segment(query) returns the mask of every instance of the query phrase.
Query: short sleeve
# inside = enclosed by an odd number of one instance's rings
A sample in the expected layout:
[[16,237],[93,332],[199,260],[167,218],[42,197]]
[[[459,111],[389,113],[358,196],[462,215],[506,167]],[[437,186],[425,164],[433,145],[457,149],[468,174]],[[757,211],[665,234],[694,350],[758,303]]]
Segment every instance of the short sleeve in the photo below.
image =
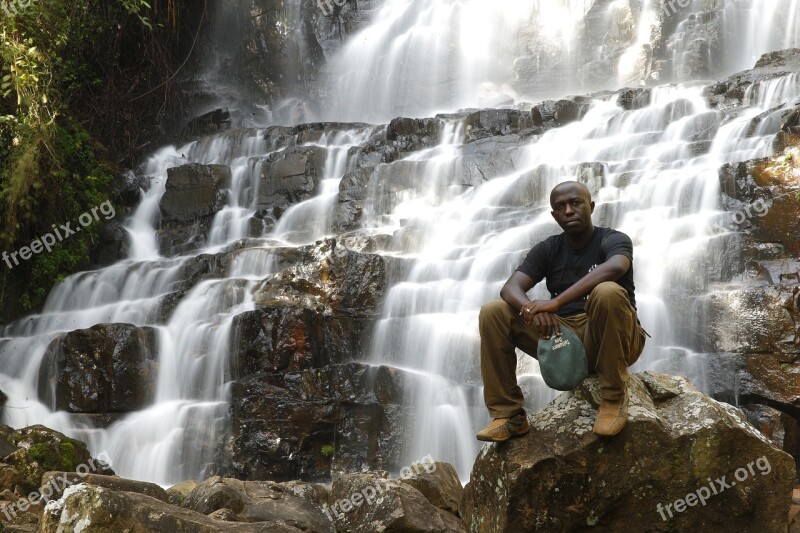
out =
[[631,239],[624,233],[617,231],[613,231],[604,237],[601,244],[601,248],[604,254],[604,260],[607,260],[611,257],[617,255],[623,255],[633,262],[633,248]]
[[527,275],[536,283],[545,278],[548,270],[549,258],[547,251],[547,241],[542,241],[531,249],[526,256],[523,262],[516,270]]

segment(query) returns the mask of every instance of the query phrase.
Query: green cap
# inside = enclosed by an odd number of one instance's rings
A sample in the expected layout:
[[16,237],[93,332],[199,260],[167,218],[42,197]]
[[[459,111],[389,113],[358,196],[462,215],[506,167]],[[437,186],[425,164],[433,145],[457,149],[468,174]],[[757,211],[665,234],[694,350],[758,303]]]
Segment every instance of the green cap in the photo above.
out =
[[547,339],[541,338],[538,343],[537,358],[539,362],[541,374],[546,384],[551,388],[562,391],[574,390],[588,375],[588,363],[584,346],[580,338],[566,326],[559,325],[560,334]]

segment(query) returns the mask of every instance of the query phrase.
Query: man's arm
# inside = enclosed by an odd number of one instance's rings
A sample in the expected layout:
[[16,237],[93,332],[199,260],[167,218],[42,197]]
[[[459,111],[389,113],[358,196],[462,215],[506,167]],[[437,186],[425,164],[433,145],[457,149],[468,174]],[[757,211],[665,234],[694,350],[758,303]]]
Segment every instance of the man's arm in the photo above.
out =
[[537,313],[555,313],[563,306],[588,294],[599,284],[606,281],[615,281],[622,277],[631,268],[631,262],[629,258],[623,255],[614,255],[598,266],[552,300],[539,300],[531,301],[523,305],[520,312],[528,325],[534,323],[533,318]]
[[502,288],[500,294],[501,298],[509,304],[514,309],[519,312],[523,305],[527,304],[530,300],[526,293],[533,288],[537,282],[527,275],[520,271],[515,271]]

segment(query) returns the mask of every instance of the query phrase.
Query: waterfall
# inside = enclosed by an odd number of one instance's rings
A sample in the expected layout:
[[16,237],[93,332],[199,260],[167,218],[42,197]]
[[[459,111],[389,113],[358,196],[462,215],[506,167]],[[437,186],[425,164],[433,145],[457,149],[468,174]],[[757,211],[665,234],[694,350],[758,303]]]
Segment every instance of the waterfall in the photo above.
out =
[[[420,117],[467,108],[504,107],[526,111],[542,98],[654,81],[655,63],[671,60],[675,80],[690,83],[653,86],[648,106],[625,111],[611,92],[592,94],[582,119],[544,133],[495,146],[489,155],[468,141],[464,114],[442,115],[443,131],[439,144],[373,168],[361,227],[365,232],[392,236],[378,253],[407,262],[406,276],[389,288],[365,360],[402,368],[409,374],[405,400],[416,413],[409,421],[403,465],[428,455],[453,464],[466,480],[480,446],[473,436],[487,421],[480,383],[477,316],[481,304],[498,297],[502,285],[535,242],[560,231],[548,212],[547,192],[560,181],[577,179],[588,184],[597,203],[593,222],[625,231],[634,241],[637,299],[642,324],[653,335],[634,370],[652,369],[684,373],[704,387],[704,359],[689,341],[689,294],[714,282],[704,267],[735,244],[736,235],[717,224],[723,219],[717,170],[721,164],[771,155],[771,142],[779,127],[774,114],[759,119],[765,111],[790,105],[800,94],[797,74],[758,83],[750,88],[735,119],[709,107],[701,84],[679,79],[697,55],[689,46],[672,46],[675,35],[691,35],[695,15],[707,2],[693,1],[688,11],[664,12],[656,1],[542,0],[494,3],[478,0],[385,0],[369,24],[329,58],[325,91],[330,98],[321,114],[328,120],[361,120],[384,124],[397,115]],[[304,146],[325,152],[317,195],[288,207],[272,229],[253,230],[262,169],[267,157],[286,148],[270,144],[264,129],[238,129],[155,151],[142,166],[151,183],[126,225],[131,256],[109,267],[72,275],[52,290],[42,311],[3,327],[0,343],[0,387],[9,397],[2,422],[17,427],[40,423],[87,441],[93,453],[108,452],[119,475],[167,484],[211,473],[218,452],[211,447],[227,416],[229,352],[233,317],[254,308],[255,285],[276,270],[275,249],[317,241],[332,234],[332,212],[341,178],[357,167],[356,150],[375,135],[375,127],[337,125]],[[39,399],[39,368],[50,343],[66,332],[104,323],[127,323],[155,329],[159,367],[154,404],[140,411],[122,414],[102,429],[89,417],[56,411]],[[213,218],[205,247],[176,257],[163,257],[155,234],[169,169],[186,163],[221,164],[232,168],[226,204]],[[728,0],[715,14],[725,51],[715,74],[718,78],[753,65],[762,52],[799,45],[796,2],[789,0]],[[543,384],[535,359],[520,354],[518,372],[529,410],[541,408],[556,395]],[[182,274],[201,254],[232,254],[225,276],[184,287]],[[467,171],[475,154],[497,158],[496,173],[477,179]],[[581,33],[594,23],[632,30],[630,35],[606,33],[596,42]],[[609,79],[594,83],[584,65],[606,60]],[[184,291],[168,320],[160,316],[163,300]],[[614,38],[625,43],[607,58],[601,48]],[[654,41],[665,56],[653,58]],[[671,34],[660,35],[670,16]],[[533,295],[547,297],[543,285]],[[636,14],[639,26],[625,22]]]

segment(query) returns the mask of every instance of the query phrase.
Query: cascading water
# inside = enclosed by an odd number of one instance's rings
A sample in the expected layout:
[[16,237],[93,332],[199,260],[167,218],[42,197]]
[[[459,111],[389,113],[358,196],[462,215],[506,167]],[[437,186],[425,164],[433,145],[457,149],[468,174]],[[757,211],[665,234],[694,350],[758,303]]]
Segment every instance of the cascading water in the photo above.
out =
[[[406,401],[415,407],[414,425],[408,428],[404,465],[428,454],[454,464],[465,479],[479,447],[473,433],[486,421],[478,365],[477,311],[484,302],[496,298],[503,282],[534,243],[558,231],[545,201],[548,190],[560,181],[579,178],[591,185],[597,202],[594,222],[626,231],[635,242],[637,300],[642,321],[653,337],[636,367],[683,371],[703,385],[702,359],[686,347],[686,325],[680,320],[687,290],[707,285],[702,266],[708,257],[724,253],[731,235],[713,223],[721,219],[717,170],[722,163],[768,155],[778,125],[775,114],[759,118],[765,111],[786,105],[800,94],[797,75],[762,82],[750,88],[737,118],[729,120],[706,104],[700,85],[654,87],[648,106],[628,112],[617,106],[616,95],[595,97],[581,120],[502,149],[510,169],[483,182],[466,179],[465,161],[475,148],[465,141],[466,127],[461,119],[449,118],[440,145],[373,169],[363,225],[370,232],[394,235],[382,253],[402,257],[411,264],[406,277],[389,289],[368,360],[401,367],[417,378],[408,380]],[[216,135],[179,147],[165,147],[151,156],[144,168],[152,183],[126,227],[130,237],[130,258],[102,270],[75,274],[53,290],[43,311],[3,328],[0,387],[9,397],[3,421],[17,428],[38,422],[87,440],[93,452],[107,451],[120,475],[165,483],[204,475],[216,455],[209,447],[227,408],[226,368],[233,316],[254,308],[254,285],[275,270],[274,248],[311,242],[331,233],[331,215],[340,178],[355,165],[351,149],[364,143],[374,131],[369,127],[347,132],[337,128],[309,145],[326,151],[318,196],[289,207],[272,231],[252,237],[261,168],[266,155],[280,149],[267,144],[263,130],[245,129]],[[386,120],[397,114],[423,116],[460,107],[512,104],[530,93],[511,87],[523,61],[511,64],[522,34],[533,34],[551,47],[525,59],[545,78],[549,52],[568,68],[588,53],[576,49],[576,37],[596,1],[560,0],[490,4],[480,0],[387,0],[372,23],[330,60],[331,93],[336,101],[324,113],[331,119]],[[157,330],[159,371],[154,405],[98,430],[82,416],[56,412],[37,399],[39,367],[49,343],[64,332],[112,321],[152,327]],[[227,204],[213,219],[206,247],[188,256],[162,258],[154,232],[169,167],[194,163],[230,165],[232,178]],[[741,38],[726,45],[725,73],[749,67],[765,51],[799,45],[795,3],[789,0],[728,1],[721,11],[723,33]],[[224,278],[203,281],[187,291],[168,321],[158,319],[162,299],[180,290],[181,272],[199,253],[233,253],[233,258]],[[618,82],[636,81],[653,28],[642,26],[612,68]],[[555,395],[541,383],[534,359],[523,356],[518,367],[530,409],[540,408]],[[583,84],[570,77],[570,68],[559,69],[544,92],[573,92]],[[644,2],[645,22],[659,20],[654,2]],[[682,50],[675,50],[673,62],[685,61]],[[608,10],[624,9],[624,2],[611,2]],[[690,31],[680,20],[675,31]]]

